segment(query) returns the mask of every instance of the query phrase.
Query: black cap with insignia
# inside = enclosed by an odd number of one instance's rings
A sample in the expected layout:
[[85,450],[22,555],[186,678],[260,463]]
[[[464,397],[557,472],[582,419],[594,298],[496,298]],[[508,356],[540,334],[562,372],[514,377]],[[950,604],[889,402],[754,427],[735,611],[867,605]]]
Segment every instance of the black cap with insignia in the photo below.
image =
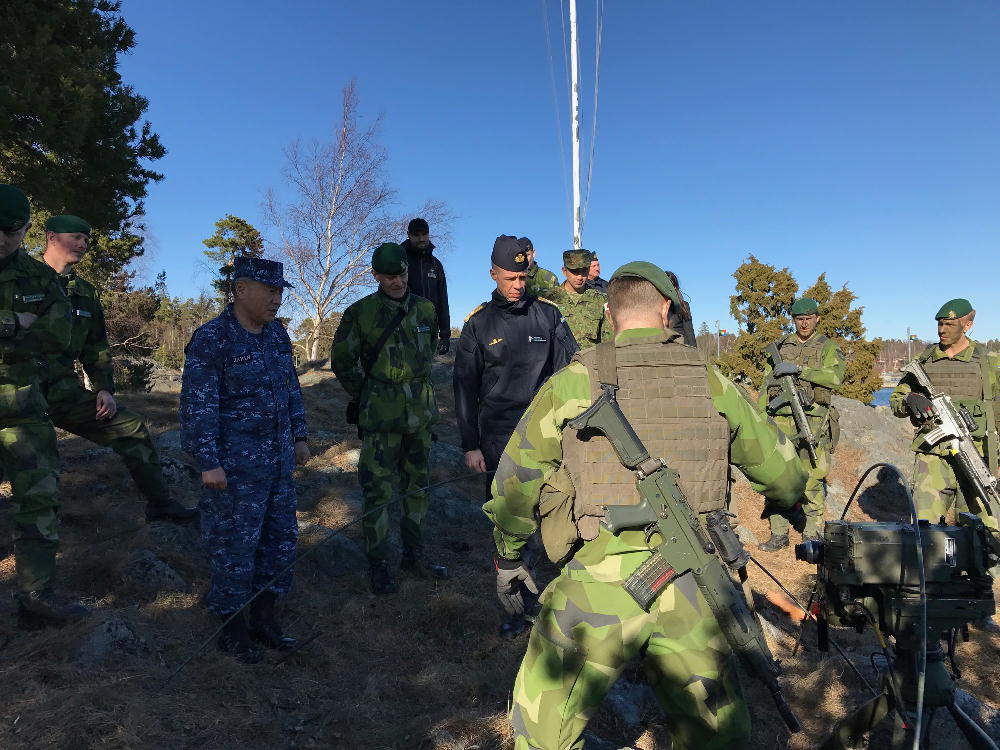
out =
[[519,272],[526,270],[528,266],[527,254],[515,236],[501,235],[496,238],[491,256],[492,264],[506,271]]

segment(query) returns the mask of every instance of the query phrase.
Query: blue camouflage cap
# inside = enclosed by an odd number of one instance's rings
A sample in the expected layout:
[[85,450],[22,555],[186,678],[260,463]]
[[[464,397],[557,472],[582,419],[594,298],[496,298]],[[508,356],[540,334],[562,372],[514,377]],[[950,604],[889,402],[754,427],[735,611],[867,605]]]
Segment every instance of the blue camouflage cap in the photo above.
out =
[[237,257],[233,264],[234,268],[233,279],[250,279],[271,286],[288,288],[293,286],[283,278],[283,266],[281,262],[261,258],[243,257]]

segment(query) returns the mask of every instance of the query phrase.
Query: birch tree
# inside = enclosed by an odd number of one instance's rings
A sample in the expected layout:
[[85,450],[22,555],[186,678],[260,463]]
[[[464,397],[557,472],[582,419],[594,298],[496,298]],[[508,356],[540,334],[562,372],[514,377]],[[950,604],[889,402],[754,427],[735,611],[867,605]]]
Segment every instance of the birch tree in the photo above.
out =
[[[340,121],[331,142],[292,143],[285,151],[286,165],[283,172],[287,190],[287,201],[272,189],[265,195],[264,216],[275,237],[271,245],[286,264],[286,276],[295,287],[286,292],[304,320],[306,359],[317,360],[326,354],[321,344],[330,338],[329,325],[324,325],[334,311],[341,310],[374,285],[369,263],[372,250],[383,242],[403,240],[406,234],[400,234],[401,218],[392,212],[396,194],[384,174],[389,155],[377,141],[381,116],[365,127],[359,123],[359,98],[354,80],[343,88]],[[422,209],[431,223],[448,214],[442,203],[428,203]]]

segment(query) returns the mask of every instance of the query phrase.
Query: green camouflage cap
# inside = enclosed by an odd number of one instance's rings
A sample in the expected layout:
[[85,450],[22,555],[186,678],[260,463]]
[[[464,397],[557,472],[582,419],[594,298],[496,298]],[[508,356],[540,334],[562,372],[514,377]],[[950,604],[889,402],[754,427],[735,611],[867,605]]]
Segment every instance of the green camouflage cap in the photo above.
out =
[[17,186],[8,184],[0,184],[0,229],[13,232],[22,228],[30,220],[30,206],[27,198],[23,191]]
[[384,243],[374,250],[372,258],[372,269],[379,273],[389,275],[398,275],[407,271],[408,267],[406,252],[398,243]]
[[793,303],[790,308],[790,312],[792,316],[805,315],[810,315],[818,313],[819,308],[819,304],[816,300],[809,298],[801,298]]
[[574,270],[579,269],[589,269],[592,258],[590,251],[582,249],[563,251],[563,266],[568,269]]
[[68,215],[57,215],[49,218],[45,223],[45,230],[60,233],[80,233],[89,236],[91,231],[91,226],[84,220],[76,216]]
[[966,299],[960,298],[956,298],[945,303],[939,310],[935,316],[935,319],[954,319],[963,317],[974,311],[971,303]]
[[675,286],[665,272],[653,264],[647,262],[638,261],[625,264],[616,270],[612,275],[610,281],[613,281],[618,278],[628,276],[643,278],[653,284],[662,295],[670,300],[675,307],[681,304],[678,293]]

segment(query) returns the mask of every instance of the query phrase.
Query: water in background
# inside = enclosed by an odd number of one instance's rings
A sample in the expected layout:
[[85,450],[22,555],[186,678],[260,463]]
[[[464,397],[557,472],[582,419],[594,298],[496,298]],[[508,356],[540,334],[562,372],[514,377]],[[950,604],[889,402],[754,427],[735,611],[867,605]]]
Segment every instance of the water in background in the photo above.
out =
[[888,388],[883,388],[875,392],[873,400],[870,404],[872,406],[889,406],[889,397],[894,389],[893,387],[886,387]]

